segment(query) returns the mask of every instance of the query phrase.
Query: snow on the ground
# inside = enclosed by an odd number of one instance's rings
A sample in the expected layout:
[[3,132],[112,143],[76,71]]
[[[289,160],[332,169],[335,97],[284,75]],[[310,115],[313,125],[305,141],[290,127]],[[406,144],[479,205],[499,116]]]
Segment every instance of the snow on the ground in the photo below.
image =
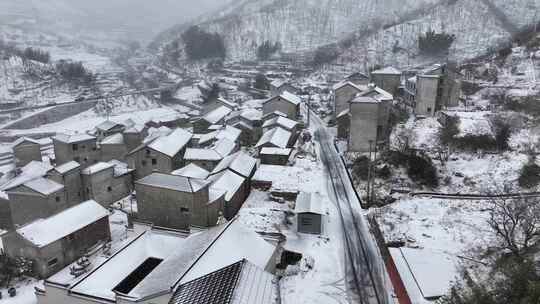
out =
[[196,101],[201,100],[202,96],[200,91],[198,87],[195,85],[191,86],[189,86],[180,88],[175,94],[174,97],[182,100],[191,101]]
[[[67,132],[65,133],[83,132],[91,130],[96,126],[106,120],[107,120],[107,117],[98,114],[92,109],[89,110],[61,121],[54,123],[43,125],[37,128],[24,130],[11,130],[10,132],[14,134],[19,134],[47,132]],[[110,116],[109,119],[121,123],[128,119],[131,119],[137,123],[142,124],[153,119],[157,119],[177,114],[178,112],[168,107],[161,107],[147,110],[124,112],[126,113]]]
[[492,234],[488,225],[487,220],[489,215],[485,209],[487,203],[483,201],[477,201],[417,198],[405,198],[393,204],[373,210],[379,224],[387,241],[406,241],[406,246],[422,248],[455,256],[462,255],[471,257],[472,249],[479,246],[486,246],[490,242]]
[[272,200],[268,192],[253,190],[239,213],[239,221],[258,232],[280,232],[286,236],[285,248],[303,254],[303,258],[297,265],[289,266],[280,282],[282,303],[286,304],[323,303],[346,303],[347,295],[344,278],[344,251],[341,225],[337,209],[327,195],[327,180],[322,162],[311,157],[296,160],[295,167],[296,177],[299,181],[298,190],[312,193],[319,192],[323,200],[324,209],[327,213],[323,220],[323,234],[319,236],[300,233],[296,231],[296,217],[292,214],[294,202]]
[[17,289],[17,293],[15,297],[10,297],[8,294],[7,289],[0,289],[0,291],[2,294],[2,299],[0,299],[0,303],[5,304],[37,304],[37,299],[34,293],[34,287],[43,285],[42,281],[38,281],[34,279],[26,279],[17,282],[13,282],[14,287]]
[[[452,155],[450,160],[441,167],[441,178],[443,181],[438,190],[442,192],[457,193],[455,192],[468,193],[497,193],[504,192],[503,186],[507,186],[518,191],[518,180],[522,167],[528,160],[528,155],[512,152],[506,152],[501,154],[484,154],[458,153]],[[450,182],[447,185],[445,179]]]

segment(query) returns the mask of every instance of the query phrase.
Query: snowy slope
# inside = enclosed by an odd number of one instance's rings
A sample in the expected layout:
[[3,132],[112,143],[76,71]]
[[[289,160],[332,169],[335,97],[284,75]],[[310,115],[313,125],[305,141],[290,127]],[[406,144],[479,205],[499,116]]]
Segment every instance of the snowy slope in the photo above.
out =
[[[407,53],[395,55],[392,50],[396,42],[398,46],[407,49],[413,58],[417,52],[417,39],[419,34],[431,29],[456,34],[457,38],[451,51],[460,59],[473,57],[509,39],[513,31],[540,19],[540,0],[403,0],[255,0],[240,1],[213,15],[202,18],[197,24],[209,31],[220,33],[225,39],[229,60],[255,59],[256,49],[263,41],[281,42],[284,53],[303,53],[314,50],[319,46],[352,40],[353,46],[344,51],[341,57],[344,62],[363,62],[367,55],[371,64],[394,64],[394,61],[407,62]],[[177,28],[176,38],[180,37],[183,28]]]
[[[228,56],[235,59],[249,59],[254,57],[257,46],[266,40],[282,42],[284,53],[311,50],[319,46],[336,42],[357,30],[365,30],[377,24],[389,24],[395,22],[404,16],[424,6],[440,2],[441,0],[315,0],[245,0],[214,16],[214,19],[203,21],[199,25],[212,32],[218,32],[224,37],[228,52]],[[182,33],[178,31],[177,38]]]

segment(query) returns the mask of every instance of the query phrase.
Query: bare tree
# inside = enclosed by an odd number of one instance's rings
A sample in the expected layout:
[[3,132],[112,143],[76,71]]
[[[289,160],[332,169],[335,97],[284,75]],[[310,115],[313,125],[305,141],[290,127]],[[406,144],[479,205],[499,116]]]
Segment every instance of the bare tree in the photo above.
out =
[[490,203],[488,224],[495,233],[500,242],[501,248],[508,250],[519,259],[529,252],[529,249],[538,243],[540,239],[540,201],[536,198],[493,198]]

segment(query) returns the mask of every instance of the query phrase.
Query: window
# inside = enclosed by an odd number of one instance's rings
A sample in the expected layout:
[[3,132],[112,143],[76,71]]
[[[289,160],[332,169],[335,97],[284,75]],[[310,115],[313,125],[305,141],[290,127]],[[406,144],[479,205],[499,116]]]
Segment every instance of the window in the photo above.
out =
[[78,144],[73,144],[72,147],[73,151],[78,151]]
[[48,267],[53,267],[58,263],[58,259],[56,258],[54,258],[50,260],[47,263]]
[[312,222],[312,218],[306,217],[302,217],[301,220],[301,225],[310,225],[314,224]]
[[86,188],[87,195],[88,194],[90,194],[90,188]]
[[157,165],[157,159],[153,158],[152,161],[152,165]]
[[180,208],[181,213],[189,213],[189,208],[183,207]]
[[112,187],[110,186],[108,186],[107,189],[108,192],[111,192],[112,191]]
[[55,197],[56,202],[60,202],[61,198],[58,196]]
[[431,107],[428,107],[427,110],[428,113],[431,113],[432,109]]

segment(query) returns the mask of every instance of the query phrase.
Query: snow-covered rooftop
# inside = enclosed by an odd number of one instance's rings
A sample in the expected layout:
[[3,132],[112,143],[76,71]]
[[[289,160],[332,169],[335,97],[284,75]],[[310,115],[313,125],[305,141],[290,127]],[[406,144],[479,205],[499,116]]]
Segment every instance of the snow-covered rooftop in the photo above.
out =
[[134,171],[136,170],[134,169],[129,168],[128,164],[124,162],[118,160],[112,159],[114,160],[110,160],[108,163],[114,166],[114,177],[118,177]]
[[17,233],[36,246],[41,247],[45,246],[63,238],[109,215],[109,212],[97,202],[90,200],[74,206],[46,219],[40,219],[17,229]]
[[107,131],[112,129],[117,126],[122,127],[123,127],[123,125],[109,120],[107,120],[103,122],[96,126],[96,129],[104,131]]
[[218,152],[213,149],[191,148],[187,148],[184,155],[184,159],[189,161],[198,160],[204,160],[217,161],[222,159],[223,157]]
[[213,140],[217,140],[221,139],[226,138],[233,142],[237,141],[241,134],[241,130],[236,128],[232,126],[226,125],[228,126],[222,127],[216,131],[205,134],[202,134],[199,140],[199,144],[203,144],[209,142]]
[[161,263],[124,296],[133,301],[144,299],[148,301],[153,298],[171,293],[180,285],[201,277],[245,258],[258,267],[264,269],[272,262],[275,247],[267,242],[254,232],[243,228],[241,224],[234,220],[226,224],[193,234],[186,238],[170,233],[160,232],[153,230],[145,232],[127,245],[72,287],[71,291],[81,294],[115,300],[114,288],[138,267],[149,258],[162,259]]
[[265,121],[262,128],[266,128],[274,126],[280,126],[287,130],[291,130],[297,126],[298,122],[294,120],[293,120],[286,117],[278,116],[271,119]]
[[40,142],[31,138],[27,137],[21,137],[19,138],[13,142],[12,147],[15,147],[25,142],[30,142],[28,143],[36,144],[40,145]]
[[276,111],[278,110],[262,115],[262,120],[266,120],[270,118],[268,117],[274,116],[278,116],[287,117],[288,115],[280,111]]
[[159,173],[155,172],[135,182],[138,184],[160,188],[168,189],[182,192],[186,192],[190,193],[199,191],[200,190],[210,183],[210,182],[193,179],[187,177],[169,174]]
[[206,170],[205,169],[200,167],[193,163],[191,163],[186,166],[182,168],[176,170],[171,173],[171,174],[191,178],[206,179],[210,173]]
[[255,174],[252,179],[253,181],[268,182],[272,182],[272,187],[274,188],[296,190],[299,188],[300,180],[300,176],[303,173],[301,168],[291,166],[269,165],[264,164],[259,166]]
[[360,96],[356,96],[355,98],[351,100],[351,103],[380,103],[380,101],[372,97]]
[[246,153],[242,151],[238,151],[240,152],[235,153],[224,158],[216,167],[211,174],[215,174],[227,169],[230,169],[244,177],[248,178],[255,167],[257,163],[257,160]]
[[221,138],[223,139],[218,140],[214,146],[213,149],[219,154],[223,157],[225,157],[229,155],[234,152],[237,147],[236,143],[226,138]]
[[68,172],[77,168],[80,168],[80,164],[78,162],[74,161],[71,161],[55,167],[54,170],[61,174],[67,173]]
[[232,102],[229,101],[224,98],[220,97],[216,99],[218,100],[217,101],[223,104],[231,109],[233,109],[237,107],[238,105],[236,103]]
[[31,161],[31,162],[21,168],[21,173],[1,186],[0,190],[8,190],[23,184],[33,179],[45,176],[49,171],[53,169],[51,165],[47,163],[35,161]]
[[188,144],[192,137],[192,133],[180,128],[178,128],[166,136],[162,136],[156,139],[149,144],[148,147],[156,151],[164,154],[170,157],[173,157]]
[[[220,303],[226,299],[230,299],[230,304],[244,304],[248,303],[267,304],[275,304],[279,302],[277,278],[272,274],[244,259],[201,277],[181,285],[175,292],[169,304],[182,304],[186,303],[195,304],[201,304]],[[214,294],[215,298],[208,300]],[[215,284],[215,282],[221,282],[221,284]]]
[[283,79],[277,79],[273,80],[270,84],[272,86],[276,88],[279,88],[288,83],[287,82],[287,81]]
[[265,132],[254,147],[258,147],[269,143],[277,147],[282,148],[286,148],[289,142],[292,135],[290,132],[280,127],[276,127]]
[[70,135],[66,134],[57,134],[53,139],[61,142],[68,143],[76,143],[86,141],[93,140],[97,139],[94,136],[83,133],[78,133]]
[[240,116],[250,121],[254,121],[261,120],[262,118],[262,111],[254,109],[246,109],[241,112]]
[[401,278],[413,303],[431,303],[427,300],[432,300],[438,298],[447,294],[450,289],[451,285],[457,278],[457,258],[440,252],[435,252],[428,249],[404,248],[390,248],[390,253],[395,263]]
[[323,199],[319,193],[313,193],[301,192],[296,199],[296,203],[294,211],[298,214],[301,213],[312,213],[322,215],[325,213],[323,209]]
[[229,108],[225,106],[220,106],[203,116],[203,119],[210,123],[211,124],[215,124],[222,120],[223,119],[233,111]]
[[402,72],[397,69],[393,67],[389,66],[378,70],[372,71],[371,74],[377,74],[394,75],[401,75]]
[[350,81],[342,81],[332,86],[332,90],[335,91],[340,89],[345,86],[349,86],[355,89],[359,92],[361,92],[365,90],[367,90],[367,86],[363,86],[357,85],[353,83]]
[[45,195],[49,195],[53,193],[57,192],[63,189],[64,187],[63,185],[49,179],[41,177],[37,177],[39,178],[33,179],[23,184],[24,186],[29,188],[41,194]]
[[210,187],[214,189],[218,189],[222,190],[226,192],[225,199],[226,201],[230,201],[232,198],[238,191],[242,185],[245,181],[245,178],[237,174],[230,170],[227,170],[220,173],[213,175],[209,179],[213,182]]
[[124,144],[124,138],[123,134],[120,133],[116,133],[105,138],[99,143],[103,145],[112,144]]
[[267,147],[263,147],[260,152],[260,154],[267,155],[277,155],[288,156],[291,154],[292,150],[293,149],[287,148],[279,148]]
[[281,93],[280,97],[286,100],[295,105],[299,105],[301,102],[301,98],[298,96],[294,94],[287,91],[285,91]]
[[110,168],[114,167],[114,164],[113,164],[106,162],[99,162],[97,163],[92,165],[82,170],[81,174],[89,175],[97,173]]

